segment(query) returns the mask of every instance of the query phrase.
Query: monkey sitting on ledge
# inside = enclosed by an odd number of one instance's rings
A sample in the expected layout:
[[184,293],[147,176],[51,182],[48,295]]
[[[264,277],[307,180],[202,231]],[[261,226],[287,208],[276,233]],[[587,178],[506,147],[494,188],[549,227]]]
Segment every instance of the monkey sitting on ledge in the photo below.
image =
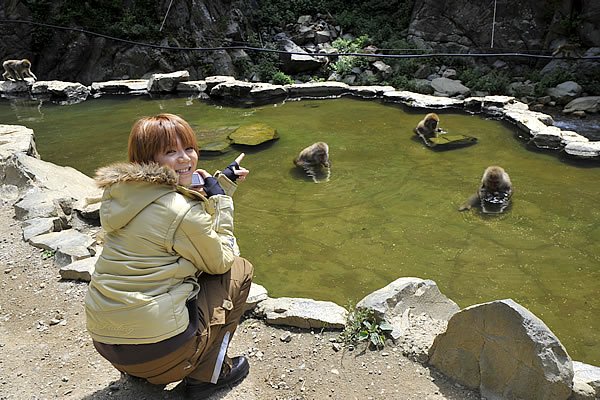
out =
[[489,166],[485,170],[481,180],[481,185],[478,191],[473,195],[457,210],[461,211],[468,210],[475,206],[480,206],[483,213],[501,213],[510,205],[510,201],[513,191],[512,184],[509,176],[503,168],[498,166]]
[[35,82],[38,78],[31,71],[31,62],[27,59],[23,59],[19,60],[7,60],[3,62],[3,67],[5,72],[2,75],[5,80],[21,81],[25,81],[25,78],[33,78]]
[[312,178],[315,183],[317,183],[322,180],[328,181],[330,176],[330,171],[331,163],[329,159],[329,148],[326,142],[317,142],[303,149],[293,161],[296,166],[303,168],[306,173]]
[[443,134],[447,133],[440,128],[438,126],[440,120],[439,116],[435,113],[429,113],[417,125],[414,130],[415,134],[419,136],[424,142],[427,146],[431,146],[432,144],[430,139],[437,137],[439,134]]

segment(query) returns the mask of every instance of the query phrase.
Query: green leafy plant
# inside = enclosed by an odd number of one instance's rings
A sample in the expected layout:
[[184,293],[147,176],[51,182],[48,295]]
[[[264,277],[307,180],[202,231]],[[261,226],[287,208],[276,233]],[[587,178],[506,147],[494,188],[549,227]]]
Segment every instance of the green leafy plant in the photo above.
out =
[[[352,40],[339,38],[332,42],[332,46],[337,49],[339,53],[360,53],[364,47],[366,47],[370,42],[369,35],[363,35]],[[347,56],[340,56],[336,62],[332,64],[332,69],[337,73],[341,75],[345,75],[351,72],[352,68],[357,67],[362,68],[368,66],[368,61],[367,57]]]
[[507,72],[494,70],[486,73],[476,69],[468,68],[459,72],[459,79],[468,87],[473,90],[477,90],[486,91],[492,94],[499,94],[506,93],[507,88],[511,81],[509,74]]
[[366,341],[369,347],[379,349],[383,348],[385,344],[386,333],[392,331],[392,326],[386,321],[377,321],[373,311],[368,309],[359,309],[352,307],[348,307],[352,310],[348,312],[346,319],[346,324],[345,328],[340,335],[340,341],[346,344],[350,344],[354,345],[360,342]]
[[41,256],[43,260],[46,260],[54,257],[55,253],[55,251],[53,250],[43,250]]
[[276,84],[280,85],[293,84],[294,80],[288,75],[280,71],[277,71],[273,74],[272,79],[273,83]]
[[362,341],[368,340],[370,342],[369,345],[378,349],[385,347],[385,331],[391,331],[392,329],[391,325],[385,321],[378,324],[366,320],[362,322],[363,328],[359,333],[359,340]]

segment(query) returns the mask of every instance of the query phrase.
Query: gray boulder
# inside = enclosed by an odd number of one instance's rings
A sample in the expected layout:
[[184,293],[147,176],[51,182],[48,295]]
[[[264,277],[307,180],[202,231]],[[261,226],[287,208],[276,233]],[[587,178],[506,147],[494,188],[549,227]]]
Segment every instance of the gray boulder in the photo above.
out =
[[421,362],[426,362],[428,357],[428,351],[437,335],[445,331],[448,319],[459,310],[458,305],[441,293],[434,281],[410,277],[405,277],[398,279],[386,286],[366,296],[357,304],[356,309],[362,309],[371,310],[379,321],[385,320],[391,324],[393,328],[391,335],[402,350],[404,354]]
[[412,107],[429,108],[439,108],[462,107],[465,101],[459,99],[420,94],[407,91],[391,91],[383,93],[384,101],[397,102],[405,104]]
[[90,93],[90,88],[79,83],[58,81],[37,81],[32,85],[31,92],[34,95],[46,96],[49,97],[51,101],[55,101],[64,104],[75,104],[86,100]]
[[91,87],[92,93],[114,93],[118,94],[123,93],[142,93],[147,91],[148,83],[148,79],[136,79],[132,80],[114,80],[102,82],[96,82],[92,83]]
[[411,277],[404,277],[396,280],[384,287],[368,295],[358,302],[357,309],[368,309],[373,311],[379,320],[385,319],[391,322],[397,317],[402,315],[406,309],[410,309],[413,314],[425,314],[430,316],[435,319],[447,321],[460,309],[457,304],[442,294],[434,281]]
[[166,74],[153,74],[148,81],[147,88],[148,92],[153,93],[166,93],[175,92],[179,83],[181,82],[188,81],[190,76],[188,70],[178,71]]
[[436,95],[443,96],[452,97],[460,95],[463,96],[468,96],[470,93],[470,89],[463,85],[460,81],[442,77],[441,78],[432,79],[431,83]]
[[95,244],[95,240],[89,236],[81,233],[73,229],[70,229],[58,232],[53,232],[33,237],[29,241],[32,246],[46,250],[55,252],[54,257],[55,263],[60,266],[65,266],[75,261],[91,257],[95,252],[92,246]]
[[179,82],[176,88],[177,92],[184,92],[201,93],[205,93],[207,89],[206,81],[202,80],[196,80],[198,81],[193,81]]
[[232,82],[236,81],[235,77],[231,76],[223,75],[218,75],[214,76],[211,76],[207,77],[203,80],[206,85],[206,89],[204,90],[208,93],[210,93],[212,89],[213,88],[219,84],[225,82]]
[[506,299],[472,306],[458,312],[450,319],[446,332],[436,338],[430,352],[430,364],[448,376],[472,389],[478,389],[483,397],[489,400],[503,399],[556,400],[567,399],[571,393],[574,373],[571,359],[562,344],[543,322],[529,311],[512,300]]
[[98,259],[98,255],[86,258],[72,262],[67,265],[63,266],[59,269],[59,273],[62,279],[67,280],[77,280],[87,282],[89,282],[94,271],[96,263]]
[[575,361],[573,361],[574,379],[573,392],[569,400],[589,400],[600,399],[600,369],[599,367]]
[[253,309],[257,306],[257,304],[267,299],[268,299],[268,292],[266,288],[261,285],[252,282],[249,294],[246,300],[246,310]]
[[7,80],[5,81],[0,81],[0,93],[15,95],[26,95],[29,93],[31,82],[27,81],[17,81]]
[[560,84],[553,88],[549,88],[546,93],[558,104],[564,105],[568,103],[581,94],[582,90],[581,86],[575,82],[571,81],[567,81]]
[[210,92],[211,97],[217,97],[230,102],[258,103],[275,101],[287,96],[287,90],[284,86],[265,83],[250,83],[236,80],[221,83],[212,88]]
[[324,97],[332,97],[341,95],[349,92],[349,87],[347,83],[329,81],[327,82],[321,82],[305,83],[286,85],[290,97],[311,98],[315,97],[319,98]]
[[263,316],[268,323],[276,325],[284,325],[302,328],[318,328],[343,329],[345,326],[347,311],[342,307],[332,302],[300,298],[269,298],[259,303],[256,311],[258,315]]
[[321,67],[324,62],[312,56],[299,46],[287,38],[283,38],[277,41],[279,49],[284,51],[287,53],[280,53],[280,59],[282,63],[281,71],[290,74],[295,74],[303,72],[313,71]]
[[32,187],[23,193],[22,198],[14,204],[15,216],[18,220],[26,220],[40,218],[51,218],[64,217],[66,214],[62,207],[69,208],[69,204],[70,198],[58,192],[43,190],[36,187]]
[[565,153],[569,155],[577,158],[588,159],[593,159],[600,158],[600,141],[590,142],[579,141],[568,143],[564,148]]
[[376,72],[377,71],[384,79],[390,77],[393,72],[393,71],[392,67],[382,61],[377,60],[379,61],[375,61],[372,65]]
[[6,183],[14,184],[19,187],[30,186],[34,186],[48,191],[60,193],[58,197],[76,199],[83,199],[89,197],[97,198],[101,196],[101,191],[96,186],[93,179],[71,167],[63,167],[32,157],[22,154],[17,153],[2,166],[5,172],[5,179]]
[[566,113],[572,113],[578,111],[583,111],[587,113],[596,113],[600,111],[600,96],[589,96],[585,97],[580,97],[575,99],[571,101],[564,107],[563,112]]
[[4,165],[7,160],[17,154],[22,154],[31,156],[37,158],[39,158],[34,139],[34,133],[31,129],[18,125],[10,125],[0,124],[0,164]]

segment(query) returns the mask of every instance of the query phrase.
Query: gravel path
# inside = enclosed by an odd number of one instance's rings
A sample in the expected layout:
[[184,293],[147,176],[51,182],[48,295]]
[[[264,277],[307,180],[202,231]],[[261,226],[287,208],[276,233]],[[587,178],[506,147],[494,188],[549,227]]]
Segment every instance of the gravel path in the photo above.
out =
[[[184,399],[181,385],[174,384],[158,387],[137,380],[122,378],[116,370],[96,353],[85,328],[83,301],[87,288],[87,283],[62,281],[52,259],[42,251],[22,241],[20,221],[15,220],[12,205],[1,205],[0,211],[0,400],[27,399]],[[383,351],[369,351],[360,346],[353,350],[334,348],[333,343],[339,332],[320,332],[270,326],[248,315],[233,338],[230,355],[244,354],[249,358],[251,365],[250,375],[232,390],[218,392],[211,398],[232,400],[295,399],[450,399],[463,400],[480,399],[477,394],[447,380],[444,376],[403,356],[401,350],[390,343]]]

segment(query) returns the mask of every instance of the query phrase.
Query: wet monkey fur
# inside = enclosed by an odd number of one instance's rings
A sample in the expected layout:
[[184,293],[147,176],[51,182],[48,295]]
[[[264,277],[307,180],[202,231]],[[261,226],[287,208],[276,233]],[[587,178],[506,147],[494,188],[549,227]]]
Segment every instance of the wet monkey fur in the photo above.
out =
[[492,201],[496,199],[500,199],[508,205],[513,192],[513,187],[509,176],[503,168],[499,166],[490,166],[485,169],[482,177],[480,187],[477,192],[468,199],[464,204],[459,207],[458,211],[463,211],[471,209],[473,207],[482,205],[485,201]]
[[314,182],[317,183],[329,180],[331,163],[329,157],[329,146],[324,142],[317,142],[303,149],[293,161],[293,162],[297,167],[301,167]]
[[324,167],[328,168],[331,166],[329,158],[329,146],[324,142],[317,142],[303,149],[299,154],[293,161],[295,165],[303,168],[307,168],[309,167],[313,168]]

